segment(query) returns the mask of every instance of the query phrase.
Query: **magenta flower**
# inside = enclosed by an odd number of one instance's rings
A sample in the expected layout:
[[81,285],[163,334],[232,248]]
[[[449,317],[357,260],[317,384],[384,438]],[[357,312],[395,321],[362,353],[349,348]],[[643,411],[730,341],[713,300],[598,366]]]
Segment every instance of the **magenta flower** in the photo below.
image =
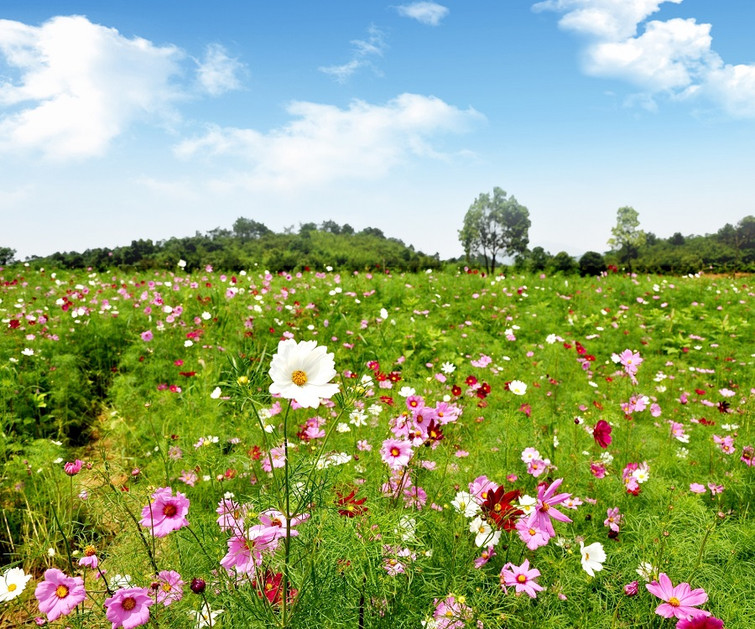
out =
[[620,525],[623,518],[623,515],[619,513],[619,508],[615,507],[607,510],[607,517],[604,521],[604,526],[608,527],[612,531],[618,533],[620,529]]
[[83,461],[77,459],[73,462],[66,462],[64,465],[64,471],[67,475],[72,476],[78,474],[81,470],[83,465]]
[[190,525],[185,516],[188,512],[190,502],[186,496],[178,491],[173,497],[171,487],[163,487],[156,490],[152,495],[152,501],[142,509],[140,524],[146,528],[150,528],[154,537],[165,537],[171,532]]
[[142,332],[140,336],[144,342],[149,342],[153,340],[153,334],[151,330],[147,330],[143,332]]
[[669,618],[686,619],[697,616],[710,616],[709,612],[694,607],[705,603],[709,597],[703,589],[691,590],[688,583],[681,583],[674,588],[670,579],[665,573],[660,573],[657,581],[646,584],[647,591],[665,601],[657,607],[656,614]]
[[702,615],[699,615],[689,619],[682,619],[677,622],[676,629],[724,629],[724,623],[719,619],[711,616],[707,617]]
[[52,622],[62,616],[70,614],[72,610],[87,598],[82,577],[68,577],[60,569],[52,568],[45,571],[44,580],[38,584],[35,590],[35,596],[39,603],[39,611],[47,615],[48,621]]
[[151,584],[150,588],[152,591],[151,595],[159,605],[161,603],[167,607],[173,603],[181,600],[183,596],[183,587],[184,583],[179,573],[172,570],[164,570],[159,572],[157,580]]
[[262,551],[275,548],[277,541],[273,528],[259,525],[250,528],[245,535],[234,535],[228,539],[228,551],[224,558],[220,560],[220,565],[230,571],[235,569],[237,573],[252,575],[263,560]]
[[610,424],[604,420],[599,420],[596,425],[593,431],[593,436],[597,444],[602,448],[607,448],[610,444],[612,440],[611,434],[612,428]]
[[527,593],[531,598],[536,598],[538,591],[545,589],[533,580],[540,576],[540,571],[537,569],[530,569],[529,560],[525,559],[521,566],[515,566],[510,562],[504,565],[500,574],[500,580],[502,588],[506,591],[506,587],[515,587],[515,592],[517,596],[523,592]]
[[526,544],[527,548],[534,551],[539,547],[547,545],[550,537],[546,532],[528,523],[528,518],[521,518],[516,523],[515,527],[521,540]]
[[113,596],[105,600],[106,614],[107,619],[112,623],[112,629],[124,628],[129,629],[143,625],[149,622],[149,607],[155,603],[149,595],[148,588],[133,587],[118,590]]
[[392,469],[399,469],[405,467],[408,463],[413,453],[412,447],[410,441],[403,441],[390,438],[383,442],[383,445],[380,451],[383,461]]
[[435,599],[434,603],[436,607],[433,613],[433,617],[436,621],[435,627],[438,629],[462,629],[467,626],[467,621],[471,620],[473,615],[473,610],[461,600],[457,600],[455,596],[449,595],[444,600]]
[[572,494],[566,493],[554,494],[564,480],[562,478],[556,480],[548,488],[544,484],[538,485],[538,493],[536,506],[528,521],[528,525],[533,528],[542,530],[551,537],[555,537],[555,532],[550,518],[563,522],[572,522],[572,520],[553,507],[562,503],[570,498]]

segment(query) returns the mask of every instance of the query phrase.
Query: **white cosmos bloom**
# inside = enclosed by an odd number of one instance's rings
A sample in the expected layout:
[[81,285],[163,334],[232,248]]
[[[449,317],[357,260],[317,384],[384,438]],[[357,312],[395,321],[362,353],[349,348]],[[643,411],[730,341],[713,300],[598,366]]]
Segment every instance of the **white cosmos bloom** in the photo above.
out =
[[527,385],[523,382],[518,380],[512,380],[509,384],[509,390],[513,393],[517,395],[524,395],[527,389]]
[[588,546],[584,546],[584,542],[580,542],[581,562],[583,568],[589,575],[595,577],[594,573],[603,569],[603,563],[606,559],[606,555],[603,548],[602,544],[598,542],[593,543]]
[[451,504],[457,512],[462,513],[465,517],[470,518],[474,517],[481,509],[479,504],[474,499],[472,495],[469,492],[459,491],[451,502]]
[[469,530],[476,535],[475,539],[475,543],[477,547],[488,546],[496,546],[500,540],[501,532],[497,530],[495,532],[487,521],[478,516],[470,522]]
[[26,573],[20,568],[9,568],[0,578],[0,602],[7,602],[19,596],[25,589],[32,575]]
[[330,382],[337,374],[334,365],[334,355],[323,346],[318,346],[316,341],[302,341],[298,343],[291,338],[279,342],[277,353],[272,358],[269,374],[273,381],[269,388],[270,394],[277,394],[286,399],[294,400],[303,407],[316,408],[320,405],[321,399],[330,398],[339,391],[339,385]]

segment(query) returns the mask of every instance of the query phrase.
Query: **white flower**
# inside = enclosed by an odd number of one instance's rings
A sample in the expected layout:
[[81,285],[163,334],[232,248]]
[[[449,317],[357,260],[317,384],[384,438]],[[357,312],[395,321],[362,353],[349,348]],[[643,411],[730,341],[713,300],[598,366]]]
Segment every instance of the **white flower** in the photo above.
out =
[[109,580],[109,584],[110,588],[114,590],[117,589],[134,587],[134,584],[130,575],[126,575],[116,574]]
[[606,557],[602,544],[598,542],[593,543],[588,546],[584,546],[584,542],[580,541],[581,563],[584,570],[591,576],[595,576],[593,572],[602,570]]
[[455,372],[456,368],[456,366],[452,363],[448,362],[444,362],[441,366],[441,370],[444,374],[449,375]]
[[408,386],[405,386],[400,389],[399,394],[401,396],[406,398],[415,394],[416,390],[412,387]]
[[330,382],[337,374],[334,365],[334,355],[323,346],[318,346],[316,341],[302,341],[298,343],[291,338],[279,342],[277,353],[272,358],[269,374],[273,381],[269,388],[270,394],[277,394],[286,399],[294,400],[303,407],[317,408],[323,398],[329,399],[339,391],[339,385]]
[[416,520],[406,515],[402,515],[399,520],[398,526],[394,529],[396,533],[400,534],[402,541],[415,541],[416,539],[415,535],[416,527]]
[[210,395],[211,399],[219,399],[221,395],[222,392],[220,387],[215,387],[211,393]]
[[359,409],[356,409],[349,414],[350,423],[356,427],[360,427],[366,425],[367,416],[365,412]]
[[531,515],[534,511],[537,504],[537,499],[531,496],[527,495],[522,495],[518,500],[518,504],[519,508],[523,511],[525,516]]
[[0,578],[0,602],[7,602],[19,596],[25,589],[32,575],[28,575],[20,568],[9,568]]
[[469,531],[476,534],[475,543],[477,547],[488,546],[494,546],[498,544],[501,536],[501,532],[497,530],[495,532],[487,521],[478,516],[470,522]]
[[457,512],[461,513],[468,518],[474,517],[480,510],[480,505],[476,502],[471,494],[467,492],[459,491],[451,502],[451,504]]
[[648,562],[641,562],[636,570],[636,572],[643,580],[648,581],[655,578],[657,574],[657,569],[653,565]]
[[350,427],[345,422],[341,422],[337,424],[336,428],[336,432],[341,433],[351,432],[350,431]]
[[509,384],[509,390],[516,395],[524,395],[527,389],[527,385],[519,380],[512,380]]
[[185,260],[181,259],[180,259],[177,264],[180,268],[184,269],[185,268],[187,264]]
[[387,319],[389,315],[388,311],[384,308],[381,308],[379,315],[380,315],[380,319],[384,320],[388,320]]
[[28,348],[25,348],[21,351],[22,355],[29,356],[33,356],[34,354],[34,350],[30,348],[26,347]]
[[208,607],[204,604],[199,611],[191,610],[187,612],[194,622],[195,629],[201,629],[205,627],[210,627],[215,625],[215,618],[223,612],[223,609],[213,610],[210,609],[208,614]]

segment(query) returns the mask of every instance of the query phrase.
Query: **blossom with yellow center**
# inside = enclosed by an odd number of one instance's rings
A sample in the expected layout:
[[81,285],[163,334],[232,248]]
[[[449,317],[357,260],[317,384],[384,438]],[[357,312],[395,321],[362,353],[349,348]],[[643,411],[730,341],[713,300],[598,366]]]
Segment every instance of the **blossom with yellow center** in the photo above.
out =
[[334,365],[334,355],[323,346],[318,346],[316,341],[303,341],[297,342],[292,339],[286,339],[279,343],[277,351],[272,358],[269,374],[272,380],[269,390],[271,394],[294,400],[303,407],[314,408],[318,407],[323,399],[329,399],[339,391],[339,386],[331,381],[337,374]]

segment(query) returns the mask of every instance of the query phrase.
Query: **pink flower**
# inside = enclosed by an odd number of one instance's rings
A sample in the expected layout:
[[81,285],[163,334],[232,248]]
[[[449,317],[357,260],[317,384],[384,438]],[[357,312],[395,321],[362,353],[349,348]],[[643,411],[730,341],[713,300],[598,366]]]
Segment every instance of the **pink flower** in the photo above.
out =
[[691,483],[689,487],[689,488],[692,493],[701,494],[706,492],[706,490],[705,486],[699,483]]
[[171,487],[164,487],[156,490],[152,495],[152,501],[142,509],[140,524],[146,528],[150,528],[154,537],[165,537],[171,532],[190,525],[185,516],[188,512],[190,502],[186,496],[178,491],[173,497]]
[[64,465],[64,471],[68,476],[73,476],[79,473],[83,465],[83,461],[77,459],[73,462],[66,462]]
[[147,588],[132,587],[119,590],[111,597],[105,600],[106,614],[107,619],[112,623],[112,629],[124,628],[129,629],[143,625],[149,622],[149,607],[155,603],[150,597]]
[[706,592],[702,589],[691,590],[688,583],[681,583],[674,588],[670,579],[665,573],[661,573],[656,581],[646,584],[647,591],[665,601],[657,607],[656,614],[668,618],[686,619],[700,615],[709,616],[709,612],[694,608],[706,602],[708,598]]
[[540,571],[536,569],[530,569],[529,560],[525,559],[521,566],[515,566],[510,562],[504,565],[500,574],[500,580],[502,588],[506,591],[506,587],[515,587],[515,592],[517,596],[523,592],[527,593],[531,598],[536,598],[538,591],[545,589],[533,580],[540,576]]
[[528,523],[528,518],[520,518],[517,522],[515,526],[521,540],[526,544],[527,548],[533,551],[539,547],[544,546],[548,543],[550,536],[543,530],[536,528]]
[[154,339],[153,338],[153,334],[151,330],[147,330],[143,332],[142,332],[140,336],[144,342],[149,342]]
[[183,596],[183,587],[184,583],[179,573],[172,570],[163,570],[158,573],[158,579],[149,586],[157,604],[161,603],[167,607],[173,603],[181,600]]
[[461,600],[457,600],[454,595],[449,595],[442,601],[435,599],[434,603],[436,607],[433,613],[433,617],[436,621],[434,626],[438,629],[462,629],[467,626],[466,621],[471,621],[473,613],[472,609]]
[[97,556],[95,547],[91,545],[87,545],[84,550],[84,556],[79,560],[78,565],[92,569],[96,569],[99,563],[99,560]]
[[551,518],[564,522],[571,522],[573,521],[554,507],[570,498],[570,493],[562,493],[555,495],[555,493],[562,483],[564,479],[558,479],[546,488],[545,484],[539,485],[536,507],[529,519],[528,523],[532,528],[541,529],[547,533],[550,537],[555,537],[555,532],[552,525]]
[[711,491],[711,495],[714,496],[723,492],[724,490],[724,486],[722,485],[718,485],[714,483],[708,483],[708,487]]
[[220,565],[230,571],[234,568],[238,573],[247,574],[254,574],[255,568],[263,562],[262,551],[269,549],[274,549],[276,542],[275,531],[268,527],[257,525],[249,529],[246,534],[234,535],[228,539],[228,551],[224,558],[220,560]]
[[60,569],[52,568],[45,571],[44,580],[38,584],[35,590],[35,596],[39,603],[39,611],[47,615],[48,621],[52,622],[62,616],[68,615],[72,610],[87,598],[82,577],[67,577]]
[[634,352],[630,349],[626,349],[620,354],[618,356],[619,361],[622,365],[626,373],[634,380],[634,376],[637,372],[639,366],[643,361],[638,352]]
[[604,465],[597,463],[591,463],[590,468],[591,473],[597,478],[600,479],[604,478],[606,474],[606,469]]
[[612,428],[610,424],[604,420],[599,420],[596,425],[593,431],[593,436],[597,444],[602,448],[607,448],[610,444],[612,440],[611,436]]
[[488,546],[487,549],[482,552],[480,557],[476,558],[474,562],[474,567],[478,569],[484,565],[489,562],[490,559],[496,555],[494,548],[494,546]]
[[607,510],[607,517],[604,522],[604,526],[609,527],[610,530],[618,533],[620,529],[620,525],[623,515],[619,513],[618,507]]
[[638,592],[638,583],[636,580],[629,583],[625,584],[623,589],[625,595],[630,597],[635,596]]
[[413,453],[412,447],[410,442],[389,438],[383,442],[383,445],[380,451],[383,461],[392,469],[399,469],[405,467],[408,463]]
[[698,615],[689,619],[682,619],[677,622],[676,629],[724,629],[724,623],[719,619],[711,616],[707,617],[702,615]]

